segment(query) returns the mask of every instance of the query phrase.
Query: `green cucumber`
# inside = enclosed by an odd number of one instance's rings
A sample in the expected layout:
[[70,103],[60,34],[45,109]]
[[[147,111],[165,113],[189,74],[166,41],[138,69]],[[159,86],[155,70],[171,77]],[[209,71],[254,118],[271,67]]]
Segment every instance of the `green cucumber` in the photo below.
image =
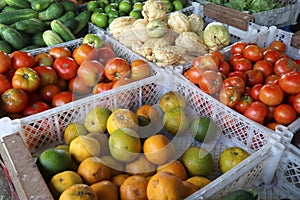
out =
[[43,22],[41,20],[34,18],[30,19],[28,19],[22,20],[11,25],[11,27],[12,27],[20,31],[23,31],[30,34],[35,34],[39,32],[41,32],[45,30],[45,26]]
[[51,3],[55,2],[55,0],[35,0],[31,2],[31,8],[34,10],[38,11],[42,11],[46,9],[50,6]]
[[58,34],[65,42],[72,40],[75,40],[76,38],[69,28],[66,27],[63,23],[58,20],[53,20],[50,25],[52,30]]
[[2,10],[2,12],[11,11],[22,9],[20,7],[10,6],[5,6]]
[[7,53],[11,53],[12,52],[12,48],[10,44],[6,41],[4,40],[0,40],[0,51],[3,51]]
[[59,3],[53,2],[55,3],[51,3],[49,7],[45,10],[42,11],[38,13],[38,18],[43,21],[47,21],[52,20],[58,18],[62,16],[64,12],[63,8]]
[[31,38],[31,44],[34,45],[42,47],[45,47],[46,45],[43,39],[43,32],[39,32],[41,33],[34,34]]
[[82,30],[87,26],[89,21],[90,21],[91,13],[90,11],[86,10],[85,10],[81,12],[75,17],[76,21],[77,19],[79,23],[77,27],[73,32],[73,34],[77,34],[78,33]]
[[75,29],[76,29],[79,23],[78,20],[77,20],[73,18],[70,18],[66,19],[63,23],[66,27],[70,29],[72,33]]
[[10,6],[20,7],[21,8],[31,8],[31,7],[30,3],[26,0],[5,0],[6,4]]
[[241,190],[238,190],[228,193],[220,199],[223,200],[257,200],[258,196],[258,194],[252,190],[245,190],[239,189]]
[[25,8],[26,9],[20,9],[8,11],[2,12],[0,14],[0,23],[4,24],[9,25],[22,20],[27,19],[36,18],[38,17],[38,13],[35,11],[34,10]]
[[75,13],[73,11],[69,11],[65,13],[59,18],[56,19],[60,21],[63,23],[66,22],[64,21],[70,18],[74,18],[75,17]]
[[5,8],[7,4],[6,4],[5,0],[0,0],[0,11],[4,8]]
[[77,10],[77,5],[73,2],[66,0],[61,1],[60,3],[62,6],[64,10],[64,12],[73,11],[71,12],[76,12]]
[[0,27],[1,37],[10,44],[13,48],[13,49],[17,50],[22,48],[26,46],[28,42],[26,35],[23,34],[17,30],[11,27],[4,24],[0,24]]
[[59,44],[64,42],[62,38],[55,32],[52,30],[48,30],[44,31],[44,32],[42,36],[44,41],[46,45],[47,46],[51,46]]

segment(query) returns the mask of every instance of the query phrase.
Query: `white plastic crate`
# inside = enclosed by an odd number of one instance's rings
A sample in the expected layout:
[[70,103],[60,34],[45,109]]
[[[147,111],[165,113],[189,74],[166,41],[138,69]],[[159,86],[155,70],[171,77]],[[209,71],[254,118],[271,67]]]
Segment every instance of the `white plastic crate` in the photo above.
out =
[[[259,13],[253,13],[252,15],[254,18],[254,22],[259,25],[264,26],[273,26],[282,27],[288,25],[296,24],[297,20],[297,17],[299,13],[300,5],[300,1],[298,0],[277,0],[277,2],[284,5],[283,7],[267,11],[257,12]],[[194,0],[202,5],[209,3],[211,3],[209,1],[201,0]]]

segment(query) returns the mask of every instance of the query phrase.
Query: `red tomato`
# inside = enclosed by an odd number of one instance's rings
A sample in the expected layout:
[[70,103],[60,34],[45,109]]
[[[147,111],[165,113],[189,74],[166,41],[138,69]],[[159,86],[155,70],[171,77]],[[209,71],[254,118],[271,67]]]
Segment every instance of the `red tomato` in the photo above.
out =
[[18,51],[14,51],[11,55],[12,57],[11,61],[12,67],[16,69],[24,67],[31,68],[35,66],[35,62],[34,57],[33,55],[27,52]]
[[244,112],[244,116],[258,123],[263,124],[266,116],[267,116],[268,112],[268,110],[267,106],[263,103],[258,101],[255,101],[253,102],[245,108]]
[[251,61],[251,62],[255,62],[262,59],[263,58],[263,54],[261,49],[258,45],[254,44],[248,44],[243,51],[243,54],[244,58],[245,58]]
[[265,78],[264,84],[269,84],[277,82],[279,78],[279,75],[273,74],[268,76]]
[[78,67],[79,67],[77,63],[73,58],[69,57],[60,57],[54,60],[53,67],[57,73],[60,78],[67,80],[69,80],[76,76]]
[[28,96],[25,91],[21,89],[12,88],[7,90],[1,95],[1,106],[4,111],[10,113],[18,113],[20,112],[27,106],[28,102]]
[[136,59],[131,62],[131,73],[130,77],[131,79],[136,81],[139,80],[149,77],[151,74],[151,69],[149,65],[146,61],[140,59]]
[[11,88],[12,88],[11,82],[10,81],[7,76],[6,76],[2,74],[0,74],[0,94],[1,94],[7,90]]
[[242,78],[246,84],[247,79],[246,75],[244,75],[246,74],[240,71],[234,71],[232,72],[231,72],[226,76],[229,77],[227,78],[236,76]]
[[23,68],[18,68],[15,72],[13,77],[12,78],[12,84],[13,88],[22,89],[27,92],[31,92],[36,90],[39,87],[40,83],[40,79],[37,72],[34,69],[26,67],[21,67]]
[[87,61],[87,60],[83,62],[78,69],[77,74],[78,77],[88,86],[92,87],[94,86],[104,78],[104,67],[102,63],[98,61],[95,60],[91,61]]
[[286,45],[281,41],[279,41],[275,40],[271,42],[269,46],[271,49],[274,49],[280,52],[284,52],[286,48]]
[[229,63],[231,67],[232,66],[233,68],[235,61],[236,61],[241,58],[243,58],[243,55],[241,54],[233,54],[235,55],[231,55],[229,59]]
[[37,101],[41,101],[41,98],[37,90],[36,90],[32,92],[27,92],[28,98],[29,96],[28,104],[31,104]]
[[73,101],[73,95],[71,91],[64,91],[57,93],[52,99],[52,106],[54,107],[58,107],[64,105]]
[[292,122],[296,119],[296,112],[294,108],[290,105],[286,104],[280,104],[282,105],[278,105],[274,110],[274,117],[275,121],[281,124],[286,125]]
[[269,49],[263,52],[263,59],[268,61],[272,63],[274,65],[278,59],[282,58],[281,57],[280,53],[276,50],[273,49]]
[[264,80],[264,77],[261,71],[259,70],[249,70],[245,72],[247,80],[246,83],[247,86],[252,87],[257,84],[262,84]]
[[212,54],[205,54],[205,55],[194,58],[192,62],[192,66],[193,66],[201,70],[205,71],[207,70],[218,71],[219,62],[219,58],[216,55]]
[[71,57],[72,53],[71,52],[67,47],[63,46],[59,47],[53,47],[49,50],[48,54],[52,56],[55,59],[61,57]]
[[300,92],[300,72],[294,71],[290,72],[289,72],[282,75],[278,80],[279,85],[284,92],[290,94],[296,94]]
[[280,125],[280,123],[276,122],[270,122],[266,124],[266,127],[274,131],[275,131],[277,125]]
[[8,69],[11,69],[11,56],[5,52],[4,51],[0,51],[0,72],[1,74],[6,72],[10,70]]
[[265,122],[270,122],[274,121],[274,112],[275,106],[267,106],[268,108],[268,113],[265,119]]
[[49,85],[46,85],[41,88],[40,88],[38,92],[42,100],[48,103],[51,103],[52,101],[52,99],[56,94],[61,92],[62,91],[57,85],[51,84],[47,84]]
[[240,113],[243,114],[245,110],[245,108],[253,102],[253,98],[252,100],[251,96],[247,95],[243,95],[238,102],[234,107],[235,110]]
[[276,84],[264,84],[259,91],[259,100],[265,104],[269,106],[275,106],[280,104],[281,103],[282,103],[284,96],[284,94],[280,87]]
[[248,44],[248,43],[240,41],[236,42],[231,46],[231,53],[232,55],[237,54],[242,54],[243,52],[243,51]]
[[241,59],[237,59],[233,64],[233,69],[234,71],[238,71],[245,72],[251,69],[252,69],[253,66],[252,65],[251,61],[249,59],[245,58],[239,58]]
[[50,54],[43,52],[42,53],[38,53],[38,54],[34,56],[35,62],[35,66],[50,66],[50,67],[52,66],[54,61],[53,57]]
[[245,89],[245,81],[241,78],[237,76],[232,76],[234,77],[229,77],[224,80],[223,83],[224,87],[231,87],[235,88],[235,91],[236,89],[238,93],[242,95],[243,93],[244,95]]
[[222,86],[220,91],[219,94],[219,98],[220,102],[221,102],[227,106],[231,108],[234,108],[239,101],[241,97],[241,94],[233,87],[226,87]]
[[122,77],[129,77],[130,75],[131,66],[129,64],[125,59],[121,58],[113,58],[109,60],[104,67],[104,71],[106,78],[112,81],[115,81],[121,78]]
[[228,62],[224,61],[220,61],[218,69],[220,73],[224,74],[226,76],[230,73],[231,69],[231,68]]
[[225,57],[221,52],[217,51],[213,51],[208,54],[212,54],[218,57],[219,59],[219,61],[225,61]]
[[79,64],[77,65],[81,65],[86,58],[88,57],[89,53],[93,51],[94,47],[93,45],[86,43],[84,43],[74,49],[72,53],[72,58]]
[[117,57],[116,56],[116,55],[112,48],[106,47],[102,47],[100,48],[94,48],[89,54],[86,59],[87,60],[95,60],[100,62],[104,65],[106,64],[109,59]]
[[298,93],[298,94],[294,96],[292,104],[293,107],[298,114],[300,114],[300,93]]
[[61,90],[62,91],[68,90],[68,81],[58,77],[57,81],[56,81],[55,85],[59,87]]
[[113,83],[112,89],[122,86],[126,85],[133,82],[133,80],[125,77],[120,77],[122,78],[115,80],[117,81],[113,81],[114,85]]
[[273,74],[274,72],[273,68],[273,64],[270,62],[266,60],[260,60],[256,62],[255,62],[253,66],[253,70],[260,70],[262,73],[265,79],[268,76]]
[[50,106],[46,103],[42,101],[36,101],[31,104],[26,106],[22,113],[24,116],[28,116],[39,113],[46,110],[50,109]]
[[222,85],[223,80],[221,74],[218,72],[212,70],[208,70],[204,72],[203,71],[202,75],[201,75],[198,83],[201,90],[202,90],[206,93],[211,95],[217,93],[220,89]]
[[104,83],[106,82],[101,82],[99,83],[93,87],[93,91],[92,89],[93,94],[97,94],[108,90],[112,89],[112,88],[114,84],[114,82],[110,82]]
[[69,90],[73,92],[75,94],[81,95],[85,95],[91,93],[92,88],[91,87],[86,85],[77,75],[76,77],[72,78],[69,82],[68,86]]
[[198,84],[200,77],[203,72],[203,71],[197,68],[192,66],[192,67],[188,69],[188,70],[184,72],[184,76],[193,83],[196,84]]
[[274,65],[274,73],[278,75],[284,74],[291,71],[295,71],[296,67],[296,62],[289,58],[280,58]]
[[38,74],[38,75],[40,78],[40,87],[48,84],[52,84],[56,82],[57,80],[57,74],[55,70],[51,67],[47,66],[37,66],[33,68]]
[[259,90],[262,88],[263,84],[258,84],[256,85],[255,85],[252,87],[250,91],[250,95],[254,101],[258,101],[259,99]]

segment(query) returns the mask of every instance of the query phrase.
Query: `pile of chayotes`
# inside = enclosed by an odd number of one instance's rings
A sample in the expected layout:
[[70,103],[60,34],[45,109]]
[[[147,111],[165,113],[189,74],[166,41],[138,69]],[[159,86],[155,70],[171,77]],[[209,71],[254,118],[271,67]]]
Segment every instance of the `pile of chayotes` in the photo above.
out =
[[181,200],[195,192],[211,182],[215,168],[219,168],[217,174],[225,173],[249,156],[248,152],[240,148],[233,146],[226,148],[220,155],[220,159],[213,158],[212,154],[199,145],[187,145],[183,150],[173,141],[183,136],[205,143],[217,136],[219,132],[216,124],[210,117],[198,116],[192,120],[187,114],[187,106],[183,96],[176,92],[171,91],[164,94],[159,101],[159,107],[146,104],[142,105],[135,111],[125,108],[107,108],[100,106],[92,108],[84,117],[83,121],[69,123],[64,130],[64,144],[59,145],[42,151],[37,160],[38,167],[55,199],[65,200],[79,197],[83,199],[120,199],[124,200],[133,199],[170,199]]

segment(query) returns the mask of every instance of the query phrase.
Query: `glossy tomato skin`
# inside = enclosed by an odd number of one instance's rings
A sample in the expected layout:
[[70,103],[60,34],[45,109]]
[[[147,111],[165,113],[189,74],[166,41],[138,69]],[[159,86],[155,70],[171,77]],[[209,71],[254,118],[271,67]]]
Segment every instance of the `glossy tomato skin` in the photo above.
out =
[[88,86],[77,76],[73,78],[72,78],[69,82],[68,86],[69,90],[73,92],[75,94],[81,95],[85,95],[91,93],[92,87]]
[[269,46],[271,49],[274,49],[280,52],[281,53],[285,51],[286,47],[286,46],[283,42],[278,40],[275,40],[271,42]]
[[253,66],[253,70],[260,70],[262,73],[265,79],[268,76],[272,75],[274,72],[273,68],[273,64],[270,62],[266,60],[260,60],[256,62],[255,62]]
[[148,63],[145,61],[141,59],[136,59],[131,62],[131,72],[130,77],[131,79],[136,81],[139,80],[149,77],[151,74],[151,69]]
[[240,71],[233,71],[231,72],[226,76],[229,77],[227,78],[236,76],[242,78],[246,84],[247,79],[246,74]]
[[87,60],[95,60],[100,62],[104,65],[106,64],[109,59],[117,57],[113,49],[108,47],[102,47],[100,48],[94,48],[89,54],[86,59]]
[[274,117],[275,121],[281,124],[285,125],[289,124],[295,120],[297,115],[296,116],[296,112],[292,106],[287,104],[279,104],[274,110]]
[[212,94],[216,94],[221,88],[223,81],[221,74],[221,73],[212,70],[208,70],[204,72],[203,72],[201,76],[200,77],[198,84],[201,90],[202,90],[206,93],[212,95]]
[[197,68],[192,66],[192,67],[188,69],[188,70],[184,72],[184,76],[190,81],[195,84],[198,84],[200,77],[203,72],[204,71]]
[[269,49],[263,52],[263,59],[268,61],[272,63],[273,65],[275,64],[277,60],[281,58],[281,54],[276,50],[272,49]]
[[298,94],[294,96],[292,104],[293,107],[298,114],[300,114],[300,93],[298,93]]
[[249,59],[245,58],[239,58],[241,59],[237,59],[234,63],[233,66],[233,70],[236,71],[246,72],[247,71],[251,69],[252,69],[253,66],[252,65],[251,61]]
[[112,88],[114,84],[114,82],[106,82],[108,83],[104,82],[101,82],[99,83],[93,87],[93,91],[92,89],[93,94],[97,94],[108,90],[112,89]]
[[89,53],[93,51],[94,47],[93,45],[86,43],[82,44],[80,46],[76,47],[72,53],[72,58],[79,64],[77,65],[81,65],[86,58],[88,57]]
[[4,73],[10,70],[12,61],[11,60],[11,56],[5,52],[4,51],[0,51],[0,74]]
[[48,84],[52,84],[56,82],[57,80],[57,74],[55,70],[51,67],[47,66],[37,66],[33,68],[33,69],[37,72],[40,79],[40,87],[44,86]]
[[267,76],[264,81],[264,84],[269,84],[273,83],[278,82],[279,76],[280,75],[273,74],[268,76]]
[[266,116],[267,116],[268,112],[268,110],[267,106],[263,103],[259,101],[255,101],[246,107],[243,114],[248,118],[258,123],[263,124]]
[[27,93],[24,90],[20,89],[13,88],[6,90],[1,96],[1,105],[2,109],[8,113],[18,113],[20,112],[27,106],[28,102],[28,97]]
[[250,87],[252,87],[257,84],[262,84],[264,80],[264,77],[261,71],[259,70],[251,70],[253,69],[246,71],[245,73],[247,78],[246,85]]
[[294,71],[290,72],[289,72],[282,75],[278,80],[279,85],[285,93],[291,94],[295,94],[300,93],[300,72]]
[[243,114],[247,106],[251,104],[253,102],[253,98],[252,100],[251,96],[247,95],[243,95],[238,102],[234,107],[235,110],[240,113]]
[[259,91],[259,96],[258,96],[260,101],[269,106],[275,106],[280,104],[281,103],[282,103],[284,96],[284,94],[280,87],[276,84],[264,84]]
[[233,77],[226,78],[223,82],[224,87],[232,87],[236,89],[238,93],[242,95],[243,93],[244,95],[246,85],[244,80],[241,78],[237,76],[233,76]]
[[35,66],[35,61],[34,57],[31,53],[27,52],[18,51],[14,51],[11,55],[12,60],[11,61],[12,67],[16,69],[24,67],[31,68]]
[[42,100],[49,104],[50,103],[52,102],[52,99],[56,94],[61,92],[62,90],[57,85],[53,84],[50,84],[46,85],[40,88],[38,92]]
[[253,86],[250,91],[250,95],[254,101],[258,101],[259,99],[259,90],[262,88],[263,84],[257,84]]
[[79,67],[77,63],[73,58],[69,57],[60,57],[54,60],[53,67],[57,73],[60,78],[67,80],[69,80],[76,76],[78,67]]
[[22,89],[27,92],[31,92],[36,90],[39,86],[40,82],[40,79],[37,72],[34,69],[26,67],[21,67],[23,68],[18,68],[15,72],[13,77],[12,78],[12,84],[13,88]]
[[124,86],[124,85],[132,83],[133,81],[132,79],[124,77],[120,77],[122,78],[115,80],[117,81],[113,81],[114,85],[113,83],[112,89],[122,86]]
[[71,57],[72,53],[71,52],[67,47],[63,46],[59,47],[53,47],[49,50],[48,54],[52,56],[55,59],[61,57]]
[[242,54],[243,52],[243,51],[248,44],[248,43],[240,41],[236,42],[231,46],[231,53],[232,55],[237,54]]
[[22,112],[23,116],[28,116],[39,113],[46,110],[50,109],[50,106],[46,103],[42,101],[38,101],[34,102],[26,106]]
[[88,86],[92,87],[96,85],[99,82],[104,79],[104,67],[102,63],[98,61],[94,60],[91,61],[87,60],[80,65],[77,72],[77,76]]
[[58,107],[64,105],[73,101],[73,95],[71,91],[63,91],[61,92],[56,94],[52,99],[52,106],[54,107]]
[[234,54],[230,56],[229,61],[228,61],[231,67],[233,67],[236,60],[237,61],[239,59],[243,58],[243,55],[241,54]]
[[50,67],[52,66],[54,61],[53,57],[50,54],[43,52],[42,53],[38,53],[38,54],[34,56],[35,62],[35,66],[50,66]]
[[280,58],[274,65],[274,73],[278,75],[284,74],[289,72],[291,71],[295,71],[296,67],[296,62],[293,60],[289,58],[287,58],[283,57],[285,58]]
[[126,60],[122,58],[116,57],[117,58],[113,58],[108,61],[107,62],[104,67],[104,71],[106,78],[112,81],[115,81],[121,78],[122,77],[129,77],[130,75],[131,66],[129,64]]
[[231,108],[234,108],[239,101],[241,97],[241,94],[233,87],[226,87],[222,86],[220,91],[219,94],[219,98],[220,102],[221,102],[227,106]]
[[0,94],[1,94],[7,90],[11,88],[12,88],[11,82],[10,81],[7,76],[6,76],[2,74],[0,74]]
[[204,54],[206,55],[199,56],[193,59],[192,66],[193,66],[201,70],[205,71],[207,70],[218,71],[219,62],[219,58],[216,55],[212,54]]
[[226,76],[230,73],[231,69],[231,67],[228,62],[224,61],[220,61],[219,63],[219,67],[218,68],[219,72],[220,72]]
[[225,61],[225,57],[221,52],[217,51],[213,51],[208,54],[210,54],[214,55],[218,57],[219,61]]
[[262,59],[263,57],[263,53],[261,49],[258,45],[254,44],[248,44],[243,51],[243,57],[251,61],[251,62],[255,62]]

